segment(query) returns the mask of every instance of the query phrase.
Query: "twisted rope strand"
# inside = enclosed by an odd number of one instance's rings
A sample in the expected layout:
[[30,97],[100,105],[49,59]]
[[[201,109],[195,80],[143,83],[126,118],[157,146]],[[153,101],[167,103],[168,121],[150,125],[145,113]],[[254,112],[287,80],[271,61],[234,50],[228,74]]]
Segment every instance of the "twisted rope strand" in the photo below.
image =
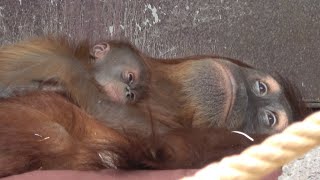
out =
[[193,176],[183,178],[183,180],[192,180],[199,179],[203,180],[210,179],[228,180],[239,179],[259,179],[279,168],[289,162],[299,157],[320,144],[320,111],[307,117],[304,121],[295,123],[290,126],[281,133],[269,137],[259,145],[252,146],[243,151],[240,155],[236,155],[224,158],[219,163],[213,163],[202,169]]

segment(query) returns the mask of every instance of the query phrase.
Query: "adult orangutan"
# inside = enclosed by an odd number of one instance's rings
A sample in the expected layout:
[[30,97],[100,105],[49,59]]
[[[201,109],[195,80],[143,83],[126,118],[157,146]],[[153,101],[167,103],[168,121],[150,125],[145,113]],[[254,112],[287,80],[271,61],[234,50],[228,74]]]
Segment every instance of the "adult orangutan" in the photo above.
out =
[[226,128],[232,130],[239,130],[249,133],[272,133],[281,131],[287,124],[293,120],[302,118],[299,103],[293,102],[296,98],[291,88],[287,86],[285,82],[275,78],[270,75],[239,62],[225,58],[202,56],[177,59],[155,59],[144,55],[131,45],[127,43],[110,41],[96,44],[91,49],[88,42],[77,44],[68,42],[68,39],[44,37],[4,47],[0,50],[0,86],[4,97],[11,96],[12,93],[28,91],[36,89],[53,89],[51,83],[55,81],[54,87],[61,87],[77,104],[99,120],[106,121],[108,125],[117,128],[137,128],[141,131],[150,131],[149,118],[150,114],[159,131],[177,127],[213,127]]
[[[45,37],[0,48],[0,85],[3,99],[0,103],[0,177],[37,169],[75,169],[82,170],[110,168],[131,169],[160,169],[197,168],[228,155],[239,152],[251,144],[260,142],[268,134],[279,132],[294,120],[300,119],[303,115],[303,109],[293,91],[285,82],[239,62],[225,58],[206,56],[201,56],[176,59],[156,59],[144,55],[128,43],[111,41],[99,43],[90,48],[88,43],[73,44],[64,39],[58,39]],[[253,142],[241,135],[233,133],[229,130],[239,130],[247,133],[256,140]],[[57,91],[66,94],[68,100],[53,92],[38,92],[39,89],[45,91]],[[79,108],[72,103],[78,104]]]
[[241,135],[233,133],[228,130],[213,128],[178,128],[169,130],[163,133],[153,132],[153,136],[144,136],[138,131],[117,131],[107,126],[107,124],[97,120],[78,107],[68,101],[62,96],[52,92],[33,92],[22,96],[8,98],[0,102],[0,177],[12,175],[34,170],[96,170],[109,168],[116,169],[165,169],[198,168],[229,155],[241,152],[245,148],[260,141],[267,136],[254,134],[250,135],[254,140],[254,142]]

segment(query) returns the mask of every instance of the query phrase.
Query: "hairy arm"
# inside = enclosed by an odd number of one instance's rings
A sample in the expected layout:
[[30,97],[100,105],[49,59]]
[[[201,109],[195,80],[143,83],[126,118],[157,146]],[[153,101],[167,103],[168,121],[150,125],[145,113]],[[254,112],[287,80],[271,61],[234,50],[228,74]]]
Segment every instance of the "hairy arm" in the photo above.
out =
[[[66,40],[57,40],[49,38],[39,38],[29,41],[23,42],[9,46],[6,46],[0,49],[0,86],[3,92],[7,91],[8,95],[11,89],[13,90],[23,86],[32,88],[31,84],[37,81],[46,81],[53,78],[58,80],[66,89],[74,101],[89,112],[92,113],[96,107],[99,100],[106,97],[100,90],[85,67],[75,55],[75,48],[72,48]],[[36,90],[37,86],[34,87]]]

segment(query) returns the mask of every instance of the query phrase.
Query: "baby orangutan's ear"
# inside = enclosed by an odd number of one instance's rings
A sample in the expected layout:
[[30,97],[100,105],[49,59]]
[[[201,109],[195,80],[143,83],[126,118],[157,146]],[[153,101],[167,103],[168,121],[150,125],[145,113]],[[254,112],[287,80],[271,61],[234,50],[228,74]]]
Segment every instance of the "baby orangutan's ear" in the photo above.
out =
[[95,59],[100,60],[104,58],[108,53],[110,50],[110,45],[107,43],[102,43],[95,45],[92,49],[91,54]]

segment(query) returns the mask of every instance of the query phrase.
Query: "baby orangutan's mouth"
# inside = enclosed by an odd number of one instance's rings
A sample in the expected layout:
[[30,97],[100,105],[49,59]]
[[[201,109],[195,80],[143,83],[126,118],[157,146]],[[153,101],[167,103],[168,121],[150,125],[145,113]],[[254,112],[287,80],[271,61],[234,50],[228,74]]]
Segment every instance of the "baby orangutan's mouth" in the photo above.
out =
[[111,83],[108,84],[104,86],[103,87],[103,88],[107,95],[110,99],[112,101],[118,103],[124,104],[125,102],[125,96],[121,90],[116,87]]

